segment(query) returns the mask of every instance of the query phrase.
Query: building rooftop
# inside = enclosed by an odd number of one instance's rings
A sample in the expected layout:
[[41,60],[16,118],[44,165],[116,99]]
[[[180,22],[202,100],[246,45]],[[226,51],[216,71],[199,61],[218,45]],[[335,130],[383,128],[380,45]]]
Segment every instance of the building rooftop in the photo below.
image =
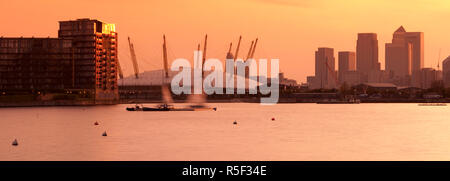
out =
[[406,32],[406,31],[403,26],[401,26],[394,32],[397,33],[402,32],[402,33]]
[[450,56],[449,56],[442,62],[445,63],[447,62],[450,61]]

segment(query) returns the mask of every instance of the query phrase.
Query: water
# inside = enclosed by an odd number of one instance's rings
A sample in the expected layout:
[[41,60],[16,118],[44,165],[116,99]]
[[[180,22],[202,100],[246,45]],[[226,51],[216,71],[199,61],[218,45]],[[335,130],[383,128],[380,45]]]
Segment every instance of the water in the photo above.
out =
[[[259,104],[241,103],[209,104],[218,107],[218,111],[182,112],[127,112],[124,105],[85,107],[48,107],[26,108],[0,108],[0,160],[450,160],[450,122],[448,118],[450,107],[444,106],[419,106],[415,104],[356,104],[352,105],[296,104],[280,104],[272,106],[263,106]],[[10,144],[16,137],[20,146],[15,147]],[[104,131],[108,133],[107,137],[101,136]],[[98,126],[93,125],[97,120]],[[238,125],[232,124],[236,120]]]

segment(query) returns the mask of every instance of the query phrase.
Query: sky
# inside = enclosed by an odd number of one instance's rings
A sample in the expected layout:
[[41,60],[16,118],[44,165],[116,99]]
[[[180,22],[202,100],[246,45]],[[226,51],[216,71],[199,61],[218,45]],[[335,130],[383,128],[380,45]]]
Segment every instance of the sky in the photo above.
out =
[[30,1],[18,0],[12,1],[0,0],[0,36],[9,37],[57,37],[58,21],[85,18],[97,19],[109,23],[115,23],[119,36],[119,60],[126,75],[134,74],[128,46],[127,37],[131,37],[135,47],[140,71],[162,69],[162,34],[166,35],[170,62],[177,58],[191,59],[198,43],[203,43],[204,34],[208,34],[208,44],[207,57],[224,60],[230,42],[233,42],[233,53],[239,37],[243,37],[239,53],[242,58],[247,54],[251,42],[254,38],[259,38],[254,58],[280,58],[280,70],[289,78],[295,79],[299,82],[306,82],[306,76],[314,74],[314,52],[319,47],[327,47],[334,48],[336,60],[338,51],[355,51],[356,45],[357,33],[377,33],[379,44],[379,60],[384,70],[384,45],[391,41],[393,32],[402,25],[409,32],[424,32],[425,46],[425,67],[436,68],[438,63],[450,55],[450,22],[450,1],[446,0],[291,0],[124,0],[42,0]]

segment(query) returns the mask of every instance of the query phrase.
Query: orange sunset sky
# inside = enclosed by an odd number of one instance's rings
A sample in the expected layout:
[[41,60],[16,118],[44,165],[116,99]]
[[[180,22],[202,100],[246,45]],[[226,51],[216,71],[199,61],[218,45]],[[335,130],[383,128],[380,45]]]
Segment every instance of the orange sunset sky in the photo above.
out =
[[162,34],[166,34],[169,48],[169,61],[179,57],[191,59],[198,43],[202,42],[204,34],[208,33],[208,57],[224,59],[231,40],[235,49],[239,35],[243,36],[240,52],[241,57],[247,54],[251,40],[257,37],[260,39],[254,58],[280,58],[280,71],[299,82],[304,82],[307,75],[314,75],[314,51],[319,47],[331,47],[335,49],[335,56],[337,62],[337,51],[355,51],[357,32],[373,32],[378,34],[380,56],[379,60],[384,70],[384,44],[391,41],[392,33],[402,24],[407,31],[424,31],[425,41],[425,67],[436,67],[441,52],[439,63],[450,54],[450,22],[450,0],[347,0],[343,1],[329,0],[157,0],[136,1],[132,0],[42,0],[30,1],[16,0],[12,1],[0,0],[0,36],[57,37],[58,21],[82,18],[92,18],[115,24],[119,35],[119,57],[125,74],[129,75],[133,73],[128,46],[126,37],[130,36],[135,45],[140,71],[162,69]]

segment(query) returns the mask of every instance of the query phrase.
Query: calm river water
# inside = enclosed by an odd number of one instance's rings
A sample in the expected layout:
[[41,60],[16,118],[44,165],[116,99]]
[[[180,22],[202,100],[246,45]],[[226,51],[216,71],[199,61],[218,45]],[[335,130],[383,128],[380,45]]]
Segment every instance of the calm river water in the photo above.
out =
[[[296,104],[281,104],[270,106],[247,103],[222,103],[209,105],[219,108],[217,111],[177,112],[125,112],[126,105],[80,107],[0,108],[0,160],[189,160],[354,160],[450,160],[450,106],[419,106],[415,104],[358,104],[350,105]],[[19,146],[10,146],[14,139],[18,140]],[[101,136],[104,131],[109,135],[106,137]],[[93,125],[97,121],[99,125]],[[235,120],[238,124],[234,125]]]

